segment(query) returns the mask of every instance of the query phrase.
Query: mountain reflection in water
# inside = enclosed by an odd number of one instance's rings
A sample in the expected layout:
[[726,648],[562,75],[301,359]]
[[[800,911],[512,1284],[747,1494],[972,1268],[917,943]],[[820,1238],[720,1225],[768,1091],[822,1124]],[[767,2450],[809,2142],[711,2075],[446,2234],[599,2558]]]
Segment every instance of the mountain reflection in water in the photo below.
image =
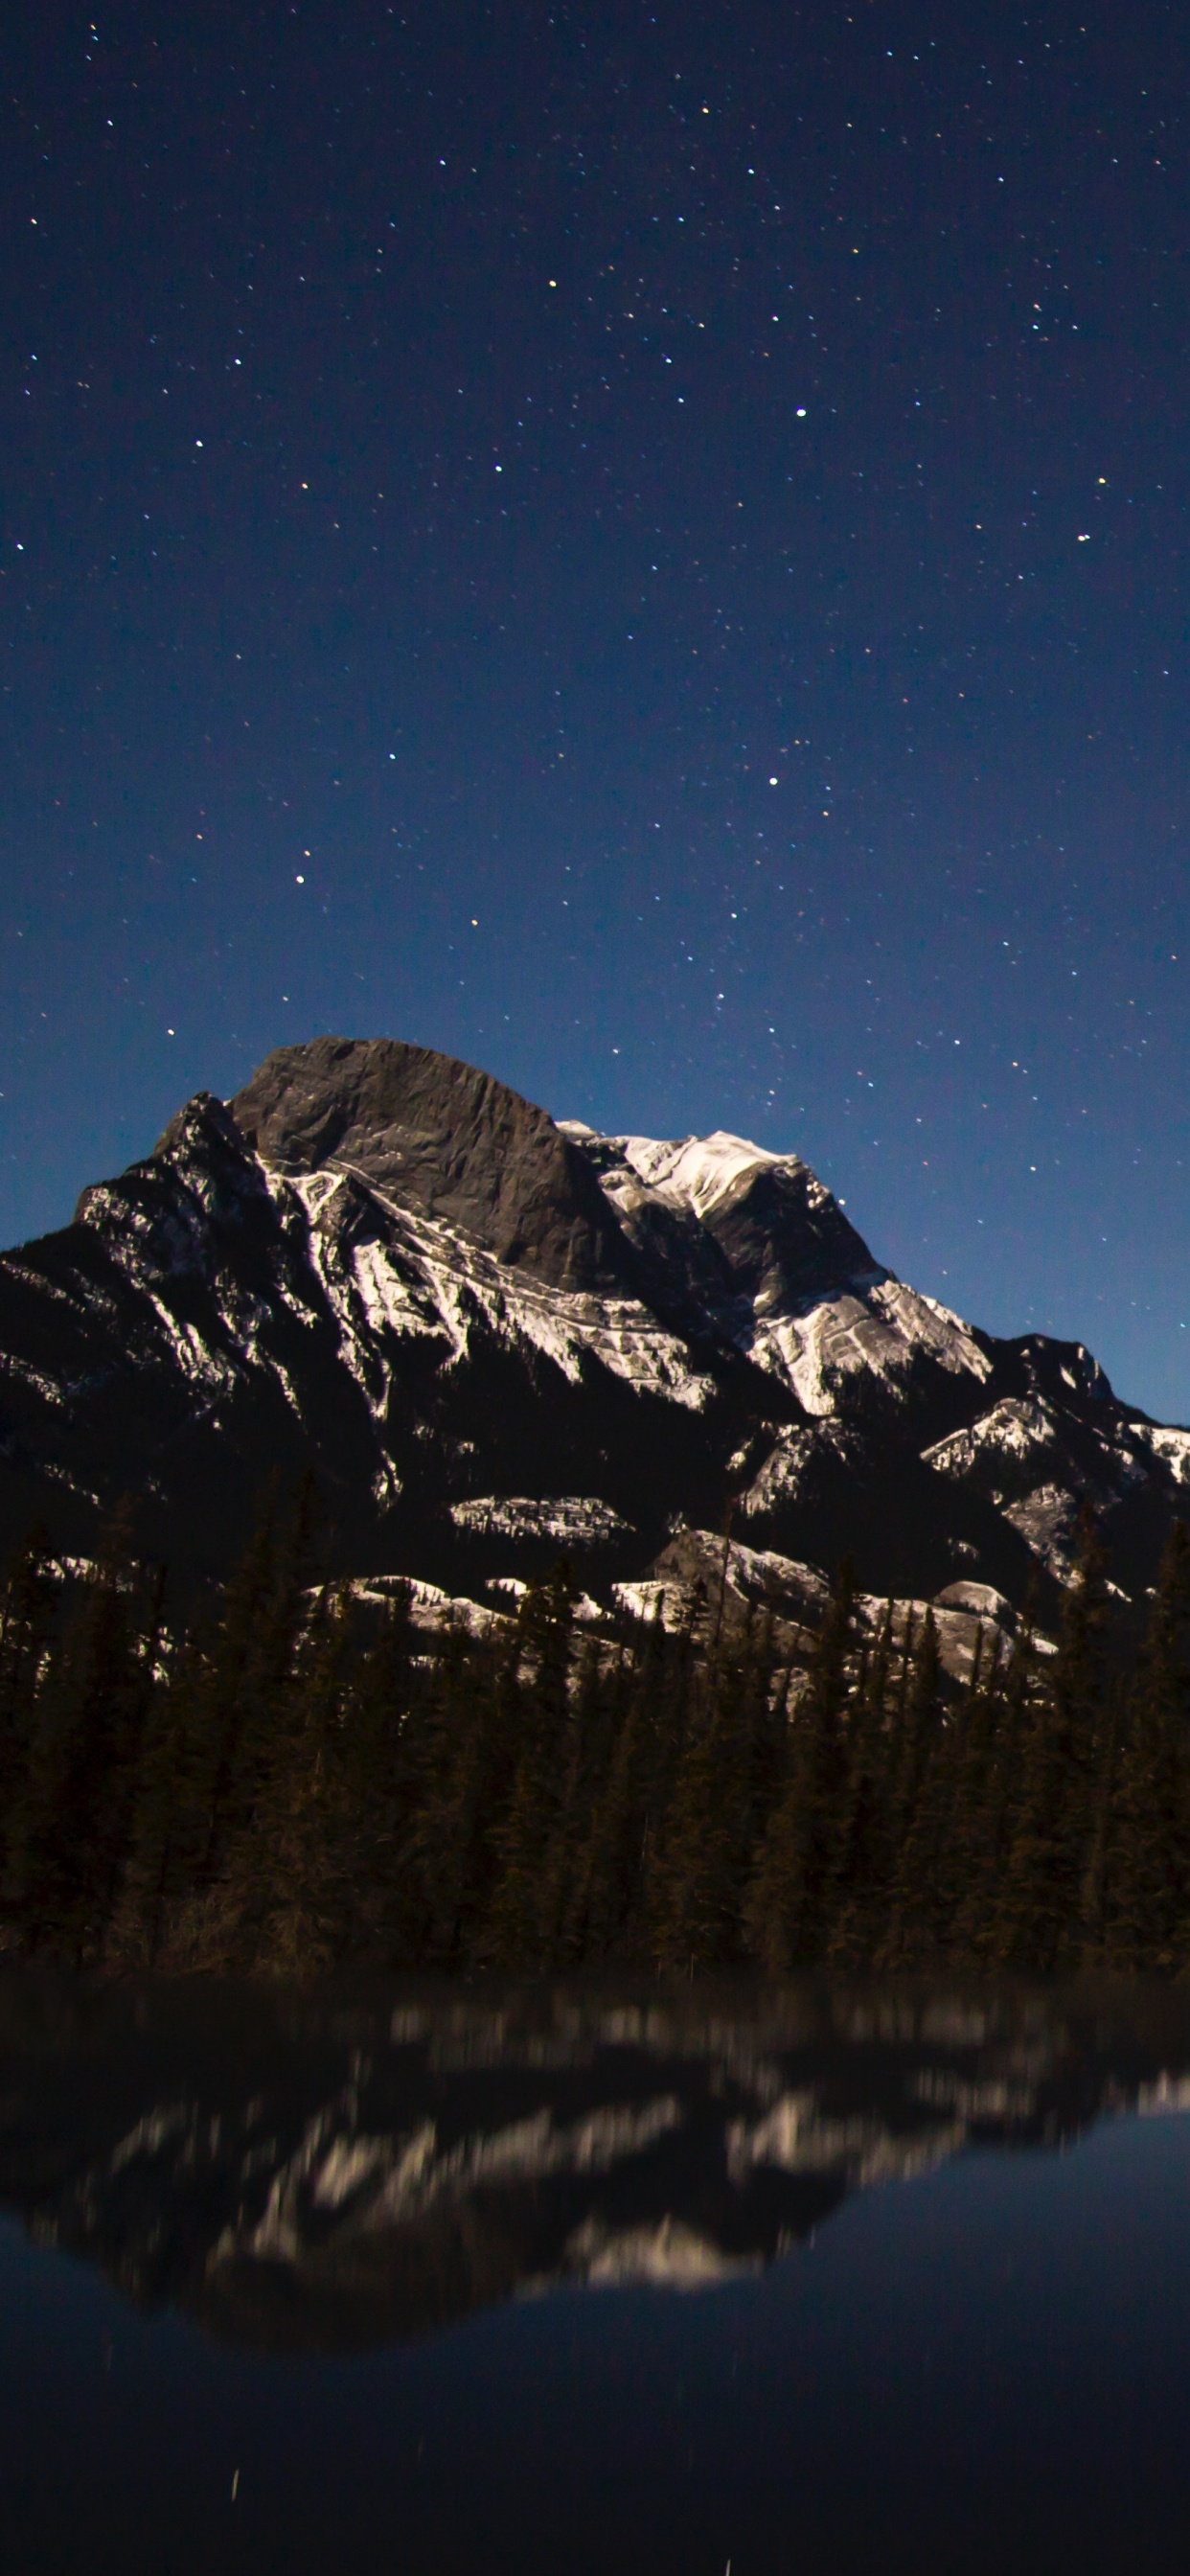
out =
[[970,2145],[1059,2145],[1105,2115],[1190,2108],[1190,2000],[1172,1992],[792,1985],[617,1990],[554,1984],[513,1989],[412,1986],[312,1998],[213,1988],[88,1990],[13,1974],[0,1983],[0,2203],[44,2243],[89,2259],[140,2306],[179,2306],[224,2340],[265,2350],[348,2350],[423,2336],[492,2304],[557,2286],[646,2284],[689,2293],[763,2268],[813,2234],[852,2193],[935,2166]]

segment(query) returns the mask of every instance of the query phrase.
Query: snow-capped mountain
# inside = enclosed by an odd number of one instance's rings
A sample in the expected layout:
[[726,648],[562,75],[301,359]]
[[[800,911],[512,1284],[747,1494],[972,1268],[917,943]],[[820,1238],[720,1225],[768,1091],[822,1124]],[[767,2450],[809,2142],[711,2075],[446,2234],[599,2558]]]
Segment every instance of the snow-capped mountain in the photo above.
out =
[[564,1545],[593,1591],[643,1580],[677,1529],[722,1529],[798,1582],[851,1547],[865,1591],[930,1596],[963,1583],[1020,1598],[1032,1566],[1048,1584],[1067,1575],[1080,1502],[1100,1511],[1122,1588],[1148,1584],[1165,1527],[1189,1499],[1190,1435],[1128,1411],[1082,1346],[989,1336],[889,1274],[806,1164],[726,1134],[664,1142],[558,1122],[483,1072],[401,1042],[325,1039],[277,1051],[229,1104],[202,1093],[181,1109],[149,1157],[83,1194],[71,1226],[0,1257],[0,1533],[11,1545],[41,1513],[58,1547],[85,1554],[121,1497],[134,1500],[140,1544],[189,1568],[219,1571],[243,1541],[266,1477],[316,1468],[339,1561],[358,1574],[402,1571],[470,1593],[547,1563]]

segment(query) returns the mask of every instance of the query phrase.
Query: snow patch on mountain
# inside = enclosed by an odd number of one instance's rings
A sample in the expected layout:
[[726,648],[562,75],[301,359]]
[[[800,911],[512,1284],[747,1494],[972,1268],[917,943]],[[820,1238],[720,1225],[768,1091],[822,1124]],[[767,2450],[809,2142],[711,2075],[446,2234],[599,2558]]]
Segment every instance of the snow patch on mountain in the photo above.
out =
[[708,1587],[726,1585],[744,1602],[794,1604],[816,1624],[825,1612],[830,1588],[820,1569],[776,1551],[759,1549],[707,1530],[690,1528],[677,1531],[657,1561],[655,1574],[682,1580],[688,1589],[693,1579],[701,1579]]
[[0,1372],[37,1393],[49,1404],[56,1407],[65,1402],[65,1392],[61,1384],[44,1370],[40,1369],[16,1352],[0,1352]]
[[1133,1437],[1167,1467],[1175,1483],[1182,1485],[1190,1484],[1190,1431],[1134,1421],[1128,1425]]
[[234,1382],[234,1371],[222,1356],[213,1352],[192,1321],[177,1316],[158,1293],[150,1292],[149,1300],[171,1353],[192,1384],[213,1391],[226,1391]]
[[[489,1578],[485,1588],[516,1611],[528,1595],[531,1587],[522,1579],[505,1575]],[[591,1596],[581,1592],[572,1596],[571,1610],[574,1621],[582,1626],[601,1626],[606,1625],[609,1615],[605,1607]]]
[[[631,1135],[601,1138],[572,1121],[567,1131],[590,1147],[605,1195],[638,1241],[640,1214],[652,1205],[668,1212],[669,1223],[684,1227],[694,1266],[688,1286],[710,1298],[718,1327],[754,1362],[791,1385],[807,1413],[824,1417],[835,1409],[840,1382],[871,1370],[895,1384],[923,1357],[952,1373],[987,1379],[992,1363],[969,1328],[943,1305],[906,1287],[874,1263],[825,1187],[797,1155],[773,1153],[727,1131],[673,1141]],[[805,1277],[778,1266],[757,1265],[755,1231],[743,1243],[723,1226],[733,1209],[737,1216],[765,1174],[786,1176],[797,1185],[792,1205],[767,1218],[788,1248],[791,1231],[819,1243],[818,1261],[839,1263],[826,1295],[805,1292]]]
[[749,1488],[741,1495],[738,1507],[747,1518],[758,1518],[773,1515],[784,1506],[801,1500],[813,1471],[825,1465],[859,1461],[859,1445],[855,1434],[837,1421],[825,1417],[811,1426],[793,1426],[781,1433]]
[[[739,1637],[757,1610],[776,1615],[787,1652],[803,1655],[825,1619],[831,1588],[819,1568],[772,1551],[757,1550],[704,1530],[684,1529],[675,1535],[645,1580],[617,1584],[614,1597],[636,1618],[658,1618],[669,1633],[680,1631],[691,1618],[701,1584],[702,1617],[716,1630]],[[984,1654],[998,1632],[1002,1647],[1015,1634],[1016,1616],[1007,1600],[991,1586],[958,1582],[929,1601],[918,1597],[892,1602],[891,1640],[895,1654],[911,1650],[929,1612],[933,1617],[943,1669],[955,1682],[969,1681],[977,1653]],[[860,1592],[852,1604],[857,1633],[873,1639],[883,1631],[891,1609],[887,1598]]]
[[[1011,1462],[1012,1468],[1031,1467],[1041,1457],[1053,1453],[1057,1425],[1054,1416],[1040,1399],[1004,1398],[973,1424],[924,1449],[923,1460],[942,1474],[961,1480],[982,1462]],[[1001,1504],[1008,1489],[998,1482],[992,1489],[992,1499]]]
[[485,1496],[451,1504],[449,1515],[457,1528],[484,1535],[518,1539],[549,1539],[564,1544],[589,1544],[630,1531],[631,1525],[606,1502],[594,1497],[546,1497]]
[[[806,1168],[797,1156],[775,1154],[726,1131],[716,1131],[704,1138],[692,1137],[674,1142],[627,1135],[605,1141],[618,1146],[627,1164],[651,1192],[667,1203],[703,1221],[720,1202],[763,1167],[782,1167],[802,1173]],[[815,1182],[823,1200],[830,1195]]]
[[700,1411],[709,1399],[709,1382],[693,1367],[688,1347],[638,1300],[555,1289],[502,1262],[453,1227],[402,1208],[376,1187],[351,1174],[353,1187],[383,1222],[366,1240],[345,1248],[336,1230],[336,1186],[323,1171],[313,1176],[267,1175],[279,1201],[296,1194],[309,1220],[310,1258],[341,1331],[343,1355],[378,1415],[387,1407],[388,1375],[382,1356],[385,1336],[442,1338],[455,1362],[466,1358],[476,1329],[532,1347],[577,1385],[592,1358],[632,1386]]
[[613,1599],[632,1617],[643,1620],[658,1618],[668,1633],[677,1633],[689,1615],[689,1587],[676,1582],[664,1583],[649,1577],[634,1581],[624,1581],[612,1585]]
[[960,1579],[950,1584],[935,1596],[935,1607],[962,1611],[1009,1629],[1015,1626],[1016,1614],[1009,1600],[993,1586],[975,1581]]
[[1065,1488],[1050,1482],[1040,1484],[1026,1497],[1004,1505],[1004,1517],[1021,1535],[1040,1562],[1062,1583],[1070,1583],[1077,1557],[1080,1498]]
[[869,1372],[894,1385],[904,1379],[916,1360],[928,1359],[952,1374],[967,1374],[982,1382],[990,1375],[991,1363],[968,1327],[945,1307],[895,1280],[882,1279],[861,1297],[851,1292],[816,1307],[806,1317],[757,1322],[748,1341],[750,1355],[761,1365],[788,1379],[807,1413],[822,1417],[835,1411],[840,1383],[850,1377]]
[[376,1610],[390,1611],[397,1599],[405,1603],[412,1626],[433,1635],[451,1628],[460,1628],[475,1636],[505,1631],[511,1625],[508,1614],[418,1578],[380,1576],[356,1581],[351,1588],[353,1600]]

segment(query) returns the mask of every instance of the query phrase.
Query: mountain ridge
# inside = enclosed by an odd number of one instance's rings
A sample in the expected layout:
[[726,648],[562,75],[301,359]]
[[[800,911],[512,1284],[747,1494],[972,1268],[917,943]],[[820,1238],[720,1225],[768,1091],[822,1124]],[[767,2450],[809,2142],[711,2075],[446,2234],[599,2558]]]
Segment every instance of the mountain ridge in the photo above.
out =
[[[609,1138],[545,1112],[481,1070],[400,1041],[324,1038],[276,1050],[227,1104],[204,1092],[182,1105],[148,1156],[82,1192],[71,1225],[0,1256],[0,1539],[13,1546],[38,1513],[59,1545],[86,1552],[123,1493],[133,1496],[139,1545],[197,1573],[219,1573],[245,1537],[264,1481],[315,1469],[326,1500],[333,1553],[345,1572],[406,1572],[471,1590],[541,1566],[552,1544],[549,1505],[595,1587],[642,1576],[681,1526],[716,1528],[731,1504],[738,1536],[764,1551],[827,1570],[850,1547],[866,1590],[930,1596],[959,1580],[987,1583],[1019,1604],[1032,1576],[1052,1593],[1068,1578],[1080,1508],[1100,1513],[1122,1589],[1144,1590],[1190,1481],[1190,1434],[1122,1405],[1084,1345],[987,1334],[885,1270],[810,1166],[718,1131],[706,1139]],[[509,1536],[512,1502],[535,1505],[536,1526]],[[561,1506],[589,1504],[589,1542]]]

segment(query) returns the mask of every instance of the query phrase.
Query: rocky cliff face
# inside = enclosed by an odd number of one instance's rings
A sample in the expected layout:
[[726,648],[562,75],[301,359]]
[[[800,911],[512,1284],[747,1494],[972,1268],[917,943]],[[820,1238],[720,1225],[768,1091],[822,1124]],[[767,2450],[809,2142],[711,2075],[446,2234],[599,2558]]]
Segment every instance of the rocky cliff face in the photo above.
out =
[[328,1037],[274,1052],[229,1106],[238,1131],[271,1170],[304,1179],[326,1171],[353,1174],[379,1197],[461,1230],[496,1258],[555,1288],[571,1291],[632,1291],[636,1267],[587,1159],[549,1116],[491,1077],[452,1059],[400,1042],[355,1042]]
[[1082,1346],[990,1337],[890,1276],[806,1165],[724,1134],[665,1143],[560,1124],[485,1074],[414,1046],[326,1038],[274,1054],[229,1105],[202,1094],[181,1110],[149,1157],[82,1196],[72,1225],[0,1258],[0,1537],[12,1545],[40,1513],[60,1548],[89,1553],[106,1513],[131,1496],[142,1546],[188,1569],[219,1572],[242,1543],[264,1480],[316,1470],[337,1561],[355,1573],[406,1571],[468,1592],[534,1571],[565,1545],[596,1595],[643,1578],[678,1528],[719,1529],[730,1505],[736,1539],[771,1563],[791,1561],[790,1598],[808,1597],[805,1575],[852,1547],[867,1592],[934,1595],[962,1581],[1020,1599],[1032,1568],[1052,1594],[1068,1573],[1081,1502],[1101,1512],[1121,1587],[1144,1588],[1169,1521],[1190,1500],[1190,1435],[1127,1411]]

